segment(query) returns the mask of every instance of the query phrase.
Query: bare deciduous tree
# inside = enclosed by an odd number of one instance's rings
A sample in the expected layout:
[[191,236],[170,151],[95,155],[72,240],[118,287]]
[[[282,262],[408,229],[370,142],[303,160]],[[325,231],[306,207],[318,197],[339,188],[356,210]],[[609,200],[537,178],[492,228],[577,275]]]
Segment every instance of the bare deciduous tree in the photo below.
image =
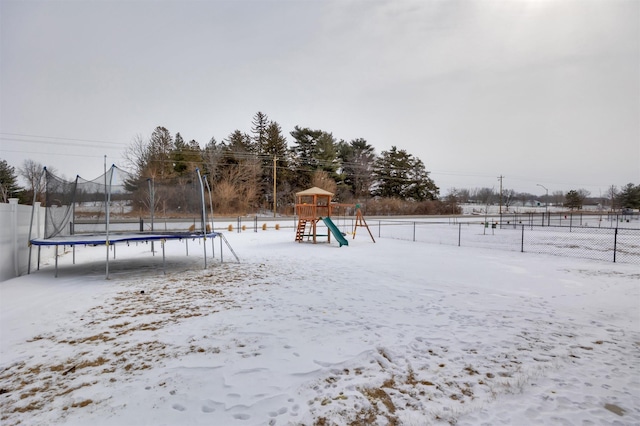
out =
[[509,207],[516,201],[516,194],[514,190],[512,189],[505,189],[504,191],[503,189],[502,199],[504,207],[505,205],[506,211],[509,211]]
[[329,173],[323,170],[317,170],[313,173],[312,178],[311,185],[325,190],[335,194],[337,190],[337,185],[335,181],[329,174]]
[[476,197],[477,201],[481,204],[488,205],[492,203],[495,197],[495,193],[493,189],[494,188],[480,188],[482,189],[477,189],[476,193]]
[[212,189],[214,201],[214,209],[221,213],[236,213],[245,212],[254,204],[259,193],[259,178],[261,174],[261,165],[258,159],[249,158],[239,163],[227,166],[221,173],[221,177],[214,184]]
[[[27,191],[36,195],[35,200],[44,203],[45,179],[43,165],[27,158],[23,163],[22,167],[19,168],[19,174],[27,183]],[[55,175],[56,172],[54,167],[47,168],[48,172]]]
[[124,153],[125,164],[128,169],[138,176],[144,176],[145,168],[148,162],[149,156],[148,142],[139,134],[134,137],[132,142],[126,149]]
[[565,195],[563,191],[559,190],[558,191],[554,191],[551,195],[553,202],[554,206],[560,206],[563,204]]
[[619,206],[619,201],[618,203],[619,197],[618,198],[619,192],[616,186],[615,185],[611,185],[607,190],[606,194],[610,202],[610,204],[611,210],[615,210],[620,207]]
[[223,146],[218,144],[214,137],[209,142],[202,152],[202,159],[205,172],[207,175],[208,182],[212,185],[219,177],[224,153]]

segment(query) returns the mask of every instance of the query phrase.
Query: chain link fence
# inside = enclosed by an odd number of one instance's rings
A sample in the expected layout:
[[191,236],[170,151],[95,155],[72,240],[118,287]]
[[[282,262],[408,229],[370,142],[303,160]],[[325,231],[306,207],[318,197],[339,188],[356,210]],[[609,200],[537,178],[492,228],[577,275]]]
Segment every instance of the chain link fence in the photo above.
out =
[[[492,220],[462,219],[453,218],[447,221],[415,220],[368,220],[370,230],[379,238],[389,238],[428,243],[474,247],[582,258],[608,262],[640,264],[640,221],[638,216],[601,218],[593,215],[551,217],[547,215],[529,215],[511,216],[503,215]],[[563,223],[558,225],[552,223]]]

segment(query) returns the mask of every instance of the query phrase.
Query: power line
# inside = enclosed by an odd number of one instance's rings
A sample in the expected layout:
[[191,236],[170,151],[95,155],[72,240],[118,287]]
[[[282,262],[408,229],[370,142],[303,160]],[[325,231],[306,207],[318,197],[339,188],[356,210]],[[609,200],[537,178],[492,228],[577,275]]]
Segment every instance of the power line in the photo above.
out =
[[[101,158],[105,155],[101,153],[93,155],[87,154],[77,154],[66,152],[50,152],[44,153],[41,151],[12,150],[8,149],[0,149],[0,151],[5,152],[19,153],[26,154],[45,154],[48,156],[55,156],[74,157],[91,158],[95,158],[99,157]],[[121,157],[118,157],[119,160],[125,161],[127,160]]]
[[[78,147],[94,149],[96,148],[113,150],[117,149],[121,150],[125,147],[119,146],[106,146],[101,143],[77,143],[71,142],[55,143],[51,141],[45,141],[31,140],[0,137],[1,140],[12,142],[29,143],[36,144],[47,145],[53,148],[61,149],[65,147]],[[27,151],[18,151],[14,150],[13,152],[29,152]],[[2,147],[0,150],[5,151]]]
[[[115,142],[98,140],[69,138],[48,136],[36,135],[23,134],[19,133],[14,133],[0,132],[0,135],[4,135],[24,137],[60,140],[72,141],[97,143],[106,144],[110,144],[122,146],[124,142]],[[24,142],[32,142],[26,140]],[[7,139],[1,137],[0,139]]]
[[[68,157],[93,158],[102,157],[103,153],[99,154],[78,154],[76,147],[91,149],[114,150],[118,149],[124,152],[128,148],[124,142],[118,142],[89,139],[70,138],[19,133],[0,132],[0,140],[11,142],[25,143],[55,146],[58,151],[62,151],[66,147],[71,149],[63,152],[50,152],[46,152],[30,149],[8,149],[0,146],[0,152],[28,154],[42,154]],[[334,168],[361,167],[363,163],[337,160],[300,159],[287,150],[283,159],[294,160],[287,166],[276,165],[278,169],[298,171],[316,167]],[[266,162],[273,160],[273,154],[263,154],[248,152],[235,152],[222,149],[214,154],[221,159],[229,159],[244,160],[253,159]],[[430,170],[428,175],[457,176],[483,178],[489,178],[495,176],[475,173],[467,173],[458,171]],[[598,187],[603,185],[595,183],[559,182],[551,182],[547,181],[546,184],[558,186],[577,186]],[[176,161],[172,159],[161,160],[164,163],[202,164],[208,162],[204,159],[201,161]],[[511,176],[511,180],[533,183],[540,180],[519,176]],[[117,160],[123,162],[129,162],[128,158],[112,156]],[[194,152],[200,154],[208,152],[206,147]],[[240,162],[237,166],[244,167],[250,167],[251,165]],[[407,170],[404,168],[392,168],[392,170]]]

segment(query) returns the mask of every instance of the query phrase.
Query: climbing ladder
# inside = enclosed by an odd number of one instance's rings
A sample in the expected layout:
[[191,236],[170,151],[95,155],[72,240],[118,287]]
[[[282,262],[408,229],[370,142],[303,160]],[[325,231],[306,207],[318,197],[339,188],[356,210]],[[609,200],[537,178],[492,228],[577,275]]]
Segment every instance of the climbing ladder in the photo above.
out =
[[297,228],[295,241],[300,242],[302,242],[304,234],[306,230],[307,220],[305,219],[299,219]]

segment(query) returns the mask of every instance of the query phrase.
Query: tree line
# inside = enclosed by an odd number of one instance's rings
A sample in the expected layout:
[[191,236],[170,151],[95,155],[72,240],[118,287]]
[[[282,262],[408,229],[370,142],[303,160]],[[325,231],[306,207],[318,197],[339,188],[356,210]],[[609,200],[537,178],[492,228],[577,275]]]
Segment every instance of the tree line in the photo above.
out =
[[[350,141],[338,140],[330,132],[297,126],[290,132],[291,146],[277,122],[269,119],[266,114],[259,112],[254,115],[249,132],[236,130],[219,142],[213,137],[202,149],[196,140],[186,142],[178,131],[174,136],[166,127],[156,127],[148,138],[137,136],[124,154],[135,177],[131,183],[131,189],[139,193],[138,202],[142,208],[145,198],[145,181],[150,178],[161,188],[165,182],[189,183],[198,167],[211,189],[214,209],[217,213],[239,213],[262,210],[270,210],[275,203],[281,213],[293,213],[296,192],[316,186],[335,194],[335,200],[344,203],[367,202],[369,210],[379,208],[389,210],[389,200],[394,200],[394,210],[422,209],[424,213],[440,213],[446,209],[439,197],[439,190],[422,161],[407,151],[394,146],[378,155],[366,139],[358,138]],[[175,198],[166,184],[164,189],[156,189],[164,199]],[[169,210],[175,210],[180,206],[169,203]]]
[[[147,212],[152,198],[156,209],[162,209],[165,213],[186,211],[194,202],[185,187],[193,187],[196,167],[200,170],[211,193],[211,203],[216,213],[241,214],[273,209],[274,200],[280,213],[292,214],[296,192],[316,186],[334,193],[336,202],[364,204],[367,214],[455,214],[461,212],[459,204],[472,203],[485,205],[501,203],[507,212],[512,205],[532,206],[537,202],[579,210],[585,203],[596,204],[615,210],[625,208],[640,209],[640,185],[628,184],[619,188],[612,185],[604,196],[590,198],[589,192],[583,189],[573,189],[567,192],[559,191],[541,196],[505,189],[499,194],[492,188],[461,189],[451,188],[446,196],[440,197],[440,189],[434,182],[421,159],[396,146],[379,153],[364,139],[338,140],[330,132],[297,126],[289,134],[290,144],[279,124],[260,111],[253,116],[249,131],[235,130],[219,142],[213,136],[203,148],[196,140],[185,141],[179,132],[172,134],[166,127],[157,126],[148,137],[136,136],[124,154],[131,177],[128,181],[129,190],[133,193],[134,209]],[[23,203],[29,203],[35,198],[42,202],[42,165],[27,159],[17,171],[4,160],[0,160],[0,199],[4,202],[15,196]],[[18,173],[27,183],[27,189],[18,185]],[[153,181],[155,198],[150,196],[149,181]],[[48,166],[49,172],[56,174],[55,169]]]
[[550,194],[540,196],[526,192],[517,192],[512,189],[503,189],[502,194],[493,188],[483,188],[467,189],[451,188],[445,198],[449,199],[451,203],[462,204],[495,205],[501,204],[507,212],[509,208],[516,205],[533,207],[546,205],[566,208],[572,210],[580,210],[586,205],[599,206],[600,209],[617,210],[626,209],[640,209],[640,186],[629,183],[619,188],[614,185],[609,186],[606,193],[594,198],[587,189],[573,189],[566,192],[560,191],[554,191]]

